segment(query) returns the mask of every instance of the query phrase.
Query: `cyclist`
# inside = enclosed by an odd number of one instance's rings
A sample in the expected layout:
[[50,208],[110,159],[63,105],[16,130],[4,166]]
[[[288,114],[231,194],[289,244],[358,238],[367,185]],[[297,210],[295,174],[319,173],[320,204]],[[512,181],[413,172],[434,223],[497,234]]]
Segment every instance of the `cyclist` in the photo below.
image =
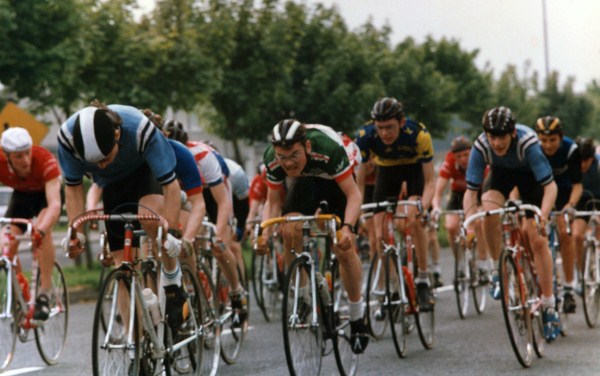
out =
[[238,163],[228,158],[224,158],[229,172],[229,180],[233,202],[233,211],[236,221],[235,232],[231,242],[231,246],[238,260],[239,267],[245,277],[245,265],[242,253],[241,241],[243,240],[246,221],[249,211],[249,183],[244,170]]
[[[84,211],[84,199],[83,176],[88,173],[103,191],[102,196],[105,213],[139,212],[144,215],[152,212],[164,215],[170,226],[163,245],[166,251],[162,256],[161,281],[167,297],[166,313],[171,327],[177,329],[183,321],[183,307],[186,298],[181,286],[181,271],[177,258],[180,252],[181,232],[178,226],[180,209],[180,188],[175,175],[176,159],[172,148],[166,139],[140,111],[133,107],[115,104],[107,106],[95,100],[91,105],[75,113],[61,125],[58,137],[59,162],[64,174],[66,185],[65,191],[67,214],[70,222]],[[125,225],[117,222],[108,222],[107,227],[109,245],[115,265],[119,266],[123,259],[124,240],[122,236]],[[82,252],[86,237],[78,231],[76,240],[63,239],[63,246],[73,258]],[[156,237],[157,225],[154,221],[141,223],[151,239]],[[141,208],[124,205],[132,202],[142,204]],[[139,247],[137,239],[132,246]]]
[[[472,148],[466,173],[467,189],[464,196],[463,207],[467,217],[476,210],[477,200],[477,193],[483,181],[486,164],[491,166],[490,188],[483,196],[482,203],[484,211],[502,207],[514,186],[519,188],[523,202],[541,206],[543,228],[556,200],[557,188],[553,178],[551,166],[543,153],[535,133],[529,128],[523,125],[516,125],[515,117],[509,108],[502,106],[485,111],[482,122],[484,132],[476,139]],[[547,235],[539,235],[531,213],[527,213],[528,218],[525,222],[524,234],[527,238],[533,253],[542,293],[541,301],[543,310],[544,333],[547,340],[554,340],[560,332],[561,326],[558,314],[555,310],[555,297],[553,293],[552,270],[552,257],[549,249]],[[500,227],[500,219],[496,216],[485,217],[483,225],[484,235],[492,257],[496,262],[499,258],[502,241]],[[499,276],[493,271],[490,289],[491,295],[496,299],[500,298]]]
[[[466,179],[466,172],[472,145],[471,141],[464,136],[456,136],[452,141],[450,150],[446,155],[445,159],[440,169],[436,184],[435,194],[432,203],[435,215],[441,211],[442,195],[450,182],[450,194],[446,206],[446,210],[461,210],[465,191],[467,186]],[[476,262],[483,279],[487,280],[490,267],[488,260],[487,249],[484,238],[481,233],[481,226],[479,222],[475,225],[475,231],[477,234],[477,248],[479,257]],[[453,240],[458,237],[460,224],[460,219],[458,215],[454,214],[446,214],[444,223],[452,250],[455,257],[457,251],[456,244]]]
[[[434,152],[431,137],[425,126],[407,118],[404,114],[402,103],[391,97],[385,97],[375,103],[371,113],[372,123],[360,129],[356,142],[360,149],[363,160],[358,173],[358,183],[362,192],[368,167],[366,162],[373,158],[378,167],[373,200],[378,203],[392,197],[399,197],[401,191],[402,183],[406,181],[407,193],[410,200],[421,200],[422,205],[421,212],[413,206],[408,207],[408,219],[407,224],[415,244],[418,267],[418,274],[416,280],[419,308],[424,311],[432,310],[435,300],[431,289],[427,265],[428,257],[428,237],[426,227],[427,220],[425,214],[430,206],[435,187],[433,159]],[[374,214],[374,222],[378,253],[382,256],[383,222],[383,209]],[[421,221],[417,218],[421,214]]]
[[[363,300],[361,294],[362,269],[355,242],[356,224],[360,214],[361,199],[359,190],[352,175],[352,165],[339,135],[331,128],[323,125],[303,124],[293,118],[280,121],[274,127],[270,136],[270,144],[265,151],[263,159],[267,170],[267,183],[268,187],[266,219],[282,215],[314,214],[322,200],[327,201],[330,210],[342,220],[341,236],[334,250],[340,266],[340,273],[348,295],[351,332],[351,348],[354,353],[363,353],[369,340],[364,314]],[[283,241],[288,259],[292,256],[289,249],[302,249],[301,225],[294,224],[283,226]],[[264,249],[272,230],[268,227],[263,234],[259,247]],[[283,204],[280,192],[285,184],[289,187]]]
[[[582,194],[581,154],[579,149],[574,141],[563,134],[563,125],[559,117],[545,116],[537,119],[534,128],[539,138],[542,149],[552,168],[554,177],[558,190],[555,206],[556,210],[574,212]],[[573,291],[576,286],[575,273],[575,247],[573,237],[567,233],[567,224],[562,216],[556,216],[556,222],[558,230],[564,275],[563,292],[563,309],[565,313],[575,313],[576,306]]]
[[208,217],[217,227],[217,243],[213,249],[213,254],[231,287],[230,295],[232,307],[236,312],[237,316],[234,321],[241,324],[247,315],[247,305],[244,288],[239,280],[236,269],[236,257],[231,248],[232,229],[231,224],[233,213],[232,201],[230,191],[227,185],[226,178],[229,173],[225,163],[219,161],[217,152],[205,143],[189,141],[187,133],[180,122],[173,120],[169,120],[164,124],[163,131],[170,139],[174,139],[186,145],[192,153],[204,180],[204,188],[203,193]]
[[[581,165],[583,193],[576,207],[578,211],[584,211],[593,210],[599,206],[588,202],[592,199],[596,199],[600,198],[600,155],[596,153],[594,140],[590,138],[577,138],[576,142],[580,151],[581,157]],[[572,235],[574,239],[579,271],[583,271],[583,264],[584,260],[583,247],[589,217],[576,217],[572,224]]]
[[[19,127],[12,127],[3,132],[0,141],[3,153],[0,153],[0,182],[14,189],[5,216],[9,218],[25,218],[30,219],[37,217],[35,231],[33,235],[36,246],[39,250],[38,258],[40,269],[41,287],[36,298],[33,319],[39,321],[44,321],[48,319],[50,311],[49,304],[51,297],[52,282],[51,278],[55,260],[55,252],[51,231],[59,218],[62,205],[61,198],[61,173],[55,157],[47,150],[42,147],[33,145],[32,138],[26,129]],[[10,225],[11,234],[19,235],[26,231],[25,225]],[[18,248],[19,241],[12,241],[9,245],[9,251],[11,255],[16,255]],[[26,280],[21,271],[20,262],[17,266],[18,277],[21,282]],[[30,292],[24,291],[25,295]]]

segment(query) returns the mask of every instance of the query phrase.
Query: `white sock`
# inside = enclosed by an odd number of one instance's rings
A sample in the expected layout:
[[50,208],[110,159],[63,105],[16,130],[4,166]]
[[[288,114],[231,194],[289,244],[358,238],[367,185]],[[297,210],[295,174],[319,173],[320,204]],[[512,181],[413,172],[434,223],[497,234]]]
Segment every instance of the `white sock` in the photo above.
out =
[[355,321],[363,318],[364,316],[364,308],[362,296],[359,301],[355,302],[350,302],[349,300],[349,309],[350,321]]
[[541,299],[542,307],[545,308],[554,308],[555,306],[555,299],[554,295],[547,297],[542,295]]
[[163,287],[172,285],[181,286],[181,281],[182,275],[181,270],[177,262],[176,268],[170,271],[164,268],[164,264],[161,268],[161,284]]

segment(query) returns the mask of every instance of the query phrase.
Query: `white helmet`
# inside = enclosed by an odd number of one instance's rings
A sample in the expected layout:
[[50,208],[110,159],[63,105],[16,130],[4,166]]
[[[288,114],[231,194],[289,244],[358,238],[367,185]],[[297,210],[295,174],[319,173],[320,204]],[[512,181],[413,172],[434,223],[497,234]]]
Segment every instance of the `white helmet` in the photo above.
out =
[[31,148],[33,143],[32,139],[29,133],[25,128],[17,127],[11,127],[3,132],[1,138],[0,143],[3,150],[8,153],[13,152],[18,152],[27,150]]

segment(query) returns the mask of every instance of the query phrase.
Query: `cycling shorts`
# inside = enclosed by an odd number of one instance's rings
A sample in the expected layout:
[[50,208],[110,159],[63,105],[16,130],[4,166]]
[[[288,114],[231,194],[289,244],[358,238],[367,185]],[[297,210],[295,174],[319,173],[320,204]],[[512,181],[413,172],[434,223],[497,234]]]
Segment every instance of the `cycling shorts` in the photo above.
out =
[[[402,183],[406,181],[407,193],[407,197],[416,196],[422,196],[424,188],[424,177],[421,163],[416,164],[389,166],[378,166],[378,172],[375,185],[373,198],[374,202],[378,202],[385,201],[391,198],[398,198],[399,196]],[[385,208],[376,208],[375,212],[385,211]]]
[[[43,209],[47,207],[47,203],[45,191],[39,192],[28,192],[18,191],[14,190],[12,194],[5,214],[3,215],[7,218],[17,218],[32,219],[37,216]],[[24,224],[16,224],[23,234],[27,230],[27,226]],[[61,208],[64,202],[64,192],[61,188]]]
[[451,191],[451,194],[446,205],[446,210],[462,210],[463,208],[463,202],[464,192]]
[[288,187],[288,192],[282,210],[283,215],[290,213],[300,213],[304,215],[313,215],[318,208],[320,203],[325,200],[328,204],[329,213],[337,215],[343,224],[346,206],[346,196],[334,180],[327,179],[311,176],[293,178]]
[[[522,203],[535,205],[541,207],[543,196],[543,187],[536,180],[532,171],[522,171],[492,166],[490,173],[490,190],[494,190],[498,191],[503,195],[505,199],[509,198],[510,193],[514,187],[518,188]],[[533,218],[533,212],[526,211],[526,218]]]

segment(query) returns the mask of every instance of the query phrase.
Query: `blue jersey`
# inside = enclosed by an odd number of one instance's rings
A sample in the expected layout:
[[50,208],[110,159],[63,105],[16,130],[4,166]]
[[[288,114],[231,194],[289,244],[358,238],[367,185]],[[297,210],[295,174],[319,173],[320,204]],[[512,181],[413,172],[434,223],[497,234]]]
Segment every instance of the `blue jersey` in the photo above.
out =
[[553,171],[554,179],[558,187],[564,189],[571,188],[573,184],[581,183],[582,178],[581,171],[581,158],[579,150],[576,143],[571,139],[567,137],[563,137],[559,148],[555,154],[551,156],[546,156],[549,161]]
[[516,174],[520,171],[532,171],[536,180],[542,185],[546,185],[553,181],[552,169],[547,159],[544,155],[536,135],[531,129],[523,125],[518,124],[516,127],[516,135],[506,155],[502,156],[496,155],[489,144],[485,132],[478,136],[471,150],[468,167],[466,172],[467,188],[471,190],[478,190],[483,181],[486,165],[514,170]]
[[175,173],[181,185],[182,190],[184,190],[188,196],[201,193],[202,191],[202,179],[197,165],[193,155],[187,147],[181,143],[170,138],[168,141],[171,145],[175,154],[176,162]]
[[135,171],[144,163],[148,165],[157,181],[162,185],[168,184],[176,179],[175,171],[176,161],[174,152],[167,140],[139,110],[131,106],[117,105],[108,105],[110,109],[116,112],[122,119],[120,138],[118,142],[118,152],[114,161],[102,169],[97,164],[87,162],[80,157],[75,150],[72,133],[78,113],[73,114],[66,122],[61,125],[58,136],[58,153],[60,165],[67,185],[81,185],[84,174],[91,174],[93,179],[101,188],[124,179]]
[[593,194],[594,198],[600,198],[600,155],[596,154],[594,159],[591,165],[587,171],[582,175],[582,183],[584,191],[588,191]]

